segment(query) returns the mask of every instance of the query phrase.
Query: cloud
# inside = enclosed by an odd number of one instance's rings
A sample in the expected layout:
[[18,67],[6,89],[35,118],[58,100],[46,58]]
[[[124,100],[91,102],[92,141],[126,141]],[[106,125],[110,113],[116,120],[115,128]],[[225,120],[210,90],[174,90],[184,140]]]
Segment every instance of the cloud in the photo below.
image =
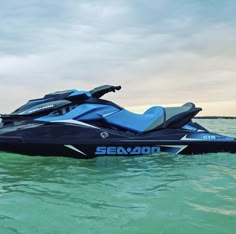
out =
[[[17,106],[22,99],[43,94],[47,92],[68,88],[89,89],[101,84],[121,84],[126,92],[121,92],[116,95],[108,95],[111,99],[125,106],[179,103],[190,101],[199,102],[209,102],[230,101],[235,99],[236,79],[236,50],[234,44],[236,38],[235,17],[236,4],[232,1],[173,1],[108,1],[79,1],[69,0],[65,2],[51,1],[28,0],[23,2],[9,1],[1,3],[0,24],[0,79],[1,83],[0,104],[2,110],[9,110],[10,106]],[[4,101],[6,93],[11,93],[12,101],[7,103]],[[236,114],[235,106],[232,106],[232,114]]]

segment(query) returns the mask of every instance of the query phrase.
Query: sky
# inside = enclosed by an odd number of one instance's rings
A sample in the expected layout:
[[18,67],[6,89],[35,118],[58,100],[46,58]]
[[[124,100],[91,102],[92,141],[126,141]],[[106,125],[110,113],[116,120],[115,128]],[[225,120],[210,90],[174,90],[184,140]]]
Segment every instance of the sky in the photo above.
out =
[[115,94],[108,94],[107,98],[133,111],[141,112],[153,105],[181,105],[187,102],[193,102],[203,108],[201,115],[236,115],[236,1],[232,0],[137,0],[93,0],[69,0],[65,1],[51,0],[26,0],[22,1],[14,0],[0,1],[0,113],[9,113],[30,99],[40,97],[47,93],[54,91],[75,88],[82,90],[89,90],[97,86],[107,84],[122,86],[122,90]]

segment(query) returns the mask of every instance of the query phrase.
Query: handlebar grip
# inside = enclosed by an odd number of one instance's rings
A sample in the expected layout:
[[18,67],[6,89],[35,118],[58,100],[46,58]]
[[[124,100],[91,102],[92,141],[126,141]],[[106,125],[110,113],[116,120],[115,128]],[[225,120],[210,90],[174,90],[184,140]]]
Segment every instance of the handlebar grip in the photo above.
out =
[[117,91],[121,89],[121,86],[113,86],[114,88],[114,93],[115,91],[116,89]]
[[121,89],[121,86],[116,86],[106,85],[102,85],[104,86],[100,86],[96,88],[94,88],[94,89],[90,91],[90,94],[94,97],[99,98],[103,96],[105,94],[111,92],[115,92],[117,89],[117,91]]

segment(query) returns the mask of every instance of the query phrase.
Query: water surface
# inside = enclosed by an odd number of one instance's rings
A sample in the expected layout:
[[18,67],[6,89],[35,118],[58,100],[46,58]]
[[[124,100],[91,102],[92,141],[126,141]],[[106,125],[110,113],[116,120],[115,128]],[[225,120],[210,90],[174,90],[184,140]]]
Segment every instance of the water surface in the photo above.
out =
[[[167,154],[161,154],[157,156],[129,157],[108,157],[89,160],[79,160],[67,158],[51,157],[30,157],[4,153],[0,153],[0,233],[6,234],[17,233],[49,233],[79,233],[83,234],[90,233],[112,234],[121,233],[141,233],[200,234],[231,234],[235,233],[236,227],[236,155],[224,153],[189,156],[178,156]],[[209,129],[236,137],[236,120],[197,120]]]

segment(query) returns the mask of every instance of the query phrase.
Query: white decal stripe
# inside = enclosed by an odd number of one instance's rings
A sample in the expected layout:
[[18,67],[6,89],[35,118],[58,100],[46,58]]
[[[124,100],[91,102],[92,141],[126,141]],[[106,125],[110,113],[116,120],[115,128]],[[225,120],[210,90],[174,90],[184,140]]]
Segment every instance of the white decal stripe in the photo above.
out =
[[50,121],[52,122],[65,123],[69,123],[83,126],[92,128],[101,129],[99,128],[94,126],[83,122],[71,119],[67,120],[60,120]]
[[86,154],[78,149],[71,145],[63,145],[66,147],[70,149],[80,153],[86,156],[88,156]]
[[186,135],[179,140],[195,141],[201,141],[205,139],[203,139],[189,138],[188,139],[187,135]]
[[180,149],[175,153],[178,154],[188,147],[188,145],[158,145],[161,147],[168,147]]
[[115,111],[102,115],[102,117],[107,117],[113,114],[118,112],[119,111]]
[[199,130],[196,131],[198,132],[207,132],[204,130],[199,129]]

